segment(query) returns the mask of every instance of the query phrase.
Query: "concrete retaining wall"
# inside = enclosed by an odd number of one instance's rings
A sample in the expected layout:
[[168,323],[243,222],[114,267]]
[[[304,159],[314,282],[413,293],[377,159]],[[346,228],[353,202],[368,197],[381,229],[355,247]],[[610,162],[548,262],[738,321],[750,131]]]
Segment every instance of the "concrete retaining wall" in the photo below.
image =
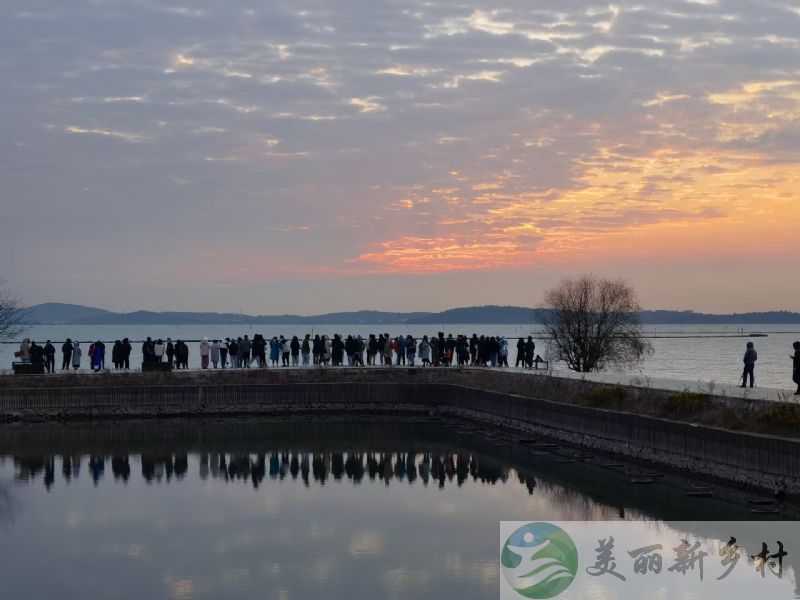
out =
[[442,414],[477,420],[487,424],[540,435],[580,446],[614,453],[762,488],[800,494],[800,441],[717,429],[632,414],[589,408],[441,383],[345,383],[214,385],[193,385],[5,390],[0,395],[0,419],[32,421],[36,420],[203,415],[261,414],[266,415],[305,413]]
[[800,493],[800,441],[778,437],[736,432],[632,414],[576,406],[549,401],[451,386],[441,410],[467,418],[477,419],[498,426],[541,435],[580,446],[609,452],[765,489],[795,494]]
[[174,385],[170,386],[154,386],[3,390],[0,394],[0,420],[38,420],[94,418],[252,414],[277,414],[324,411],[351,412],[377,411],[422,412],[434,409],[441,401],[444,386],[436,384],[318,383],[311,384]]

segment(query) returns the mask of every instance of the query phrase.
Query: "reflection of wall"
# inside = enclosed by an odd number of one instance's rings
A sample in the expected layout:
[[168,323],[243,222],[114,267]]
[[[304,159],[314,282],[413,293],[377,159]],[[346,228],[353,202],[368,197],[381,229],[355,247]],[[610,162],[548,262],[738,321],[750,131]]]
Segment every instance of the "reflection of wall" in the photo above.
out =
[[[754,518],[747,507],[722,499],[737,496],[720,488],[713,498],[691,499],[678,485],[664,484],[649,486],[630,485],[630,473],[641,469],[634,463],[618,469],[601,468],[604,458],[560,464],[551,453],[536,452],[524,444],[502,443],[458,419],[384,419],[374,416],[357,419],[351,416],[341,419],[275,421],[264,418],[133,420],[121,424],[110,422],[21,425],[13,428],[19,434],[14,445],[5,440],[0,453],[12,455],[17,476],[51,482],[53,478],[69,481],[83,473],[95,482],[111,476],[120,481],[141,477],[152,483],[179,481],[194,474],[187,466],[187,455],[198,455],[200,477],[250,481],[255,485],[266,471],[280,478],[300,474],[311,482],[323,477],[368,478],[371,472],[382,481],[411,481],[414,471],[418,481],[455,486],[468,479],[490,484],[510,482],[524,486],[530,494],[546,494],[562,505],[576,508],[570,519],[594,518],[590,505],[608,506],[609,516],[647,515],[666,519],[739,520]],[[575,453],[566,446],[558,452]]]

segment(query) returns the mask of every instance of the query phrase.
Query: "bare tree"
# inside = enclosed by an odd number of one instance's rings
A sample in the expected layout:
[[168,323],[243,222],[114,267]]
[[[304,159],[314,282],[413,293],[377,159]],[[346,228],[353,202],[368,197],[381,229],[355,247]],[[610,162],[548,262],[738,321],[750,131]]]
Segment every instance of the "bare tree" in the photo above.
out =
[[543,305],[539,312],[541,324],[549,335],[557,359],[564,361],[572,371],[585,372],[599,370],[608,365],[624,367],[638,364],[652,352],[652,347],[643,336],[643,331],[639,318],[640,306],[634,289],[625,280],[609,280],[586,274],[578,277],[565,279],[559,286],[546,292]]
[[4,287],[2,279],[0,282],[0,340],[11,338],[17,335],[22,330],[19,326],[23,313],[23,306],[19,299]]

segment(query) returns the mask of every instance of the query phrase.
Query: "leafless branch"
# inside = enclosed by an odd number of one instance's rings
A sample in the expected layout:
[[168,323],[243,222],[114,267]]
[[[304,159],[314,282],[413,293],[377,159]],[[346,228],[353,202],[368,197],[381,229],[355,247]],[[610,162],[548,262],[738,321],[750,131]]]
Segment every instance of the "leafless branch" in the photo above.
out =
[[4,287],[2,279],[0,282],[0,340],[12,338],[18,335],[21,331],[20,323],[23,316],[23,306],[20,300]]
[[570,369],[580,372],[588,372],[600,369],[607,365],[631,366],[641,362],[653,349],[643,336],[643,331],[638,315],[641,309],[634,290],[625,280],[608,280],[587,274],[571,279],[566,279],[557,287],[546,292],[540,316],[541,323],[551,338],[557,358],[565,362]]

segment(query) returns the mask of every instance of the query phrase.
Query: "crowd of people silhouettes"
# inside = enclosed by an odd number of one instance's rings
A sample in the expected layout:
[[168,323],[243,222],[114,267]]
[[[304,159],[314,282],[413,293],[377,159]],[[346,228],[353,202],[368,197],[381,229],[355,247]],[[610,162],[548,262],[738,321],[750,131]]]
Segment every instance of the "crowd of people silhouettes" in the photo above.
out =
[[[218,368],[282,367],[391,365],[424,366],[476,366],[509,367],[509,342],[505,336],[449,335],[440,332],[436,335],[416,338],[410,335],[392,337],[389,333],[370,334],[366,339],[359,335],[316,335],[306,334],[302,337],[275,336],[268,340],[262,334],[221,339],[202,339],[198,345],[201,369]],[[189,369],[189,345],[184,340],[156,339],[147,336],[141,347],[143,369],[157,364],[180,370]],[[55,372],[55,348],[49,339],[43,348],[26,337],[15,354],[21,363],[44,365],[44,372]],[[546,362],[535,352],[536,346],[532,336],[517,339],[515,367],[537,368]],[[133,344],[127,338],[114,341],[111,352],[111,361],[115,370],[129,370]],[[67,339],[62,346],[62,370],[80,369],[83,352],[80,342]],[[98,339],[88,346],[89,369],[98,371],[106,369],[106,345]]]
[[[399,365],[433,367],[461,366],[508,367],[509,343],[505,336],[449,335],[439,332],[435,336],[416,338],[410,335],[392,337],[387,333],[371,334],[365,339],[359,335],[318,335],[305,334],[303,338],[276,336],[268,340],[262,335],[209,340],[205,337],[198,345],[202,369],[235,369],[255,367],[364,366],[386,366]],[[189,368],[189,346],[184,340],[148,338],[142,344],[143,369],[158,363],[181,371]],[[55,347],[49,339],[43,347],[25,337],[15,355],[21,363],[29,363],[47,373],[56,372]],[[537,368],[545,362],[535,351],[536,345],[531,335],[517,339],[515,367]],[[68,338],[62,345],[62,370],[80,369],[83,351],[79,342]],[[115,370],[129,370],[132,345],[128,338],[114,341],[111,352],[111,361]],[[755,387],[755,366],[759,356],[753,342],[748,342],[743,359],[744,366],[740,387]],[[89,345],[87,351],[90,369],[98,372],[106,368],[104,342],[97,340]],[[800,395],[800,341],[793,343],[792,378],[798,387],[794,395]]]
[[[417,338],[410,335],[393,337],[386,333],[370,334],[366,339],[359,335],[306,335],[302,337],[275,336],[268,340],[262,334],[255,334],[251,340],[247,334],[241,337],[209,340],[205,338],[199,342],[198,349],[202,369],[217,368],[283,367],[392,365],[425,366],[508,366],[508,341],[504,336],[449,335],[439,332],[436,336]],[[143,364],[166,363],[177,369],[188,369],[189,346],[182,340],[148,338],[142,344]],[[534,368],[545,361],[535,353],[535,343],[532,337],[518,339],[516,367]]]

